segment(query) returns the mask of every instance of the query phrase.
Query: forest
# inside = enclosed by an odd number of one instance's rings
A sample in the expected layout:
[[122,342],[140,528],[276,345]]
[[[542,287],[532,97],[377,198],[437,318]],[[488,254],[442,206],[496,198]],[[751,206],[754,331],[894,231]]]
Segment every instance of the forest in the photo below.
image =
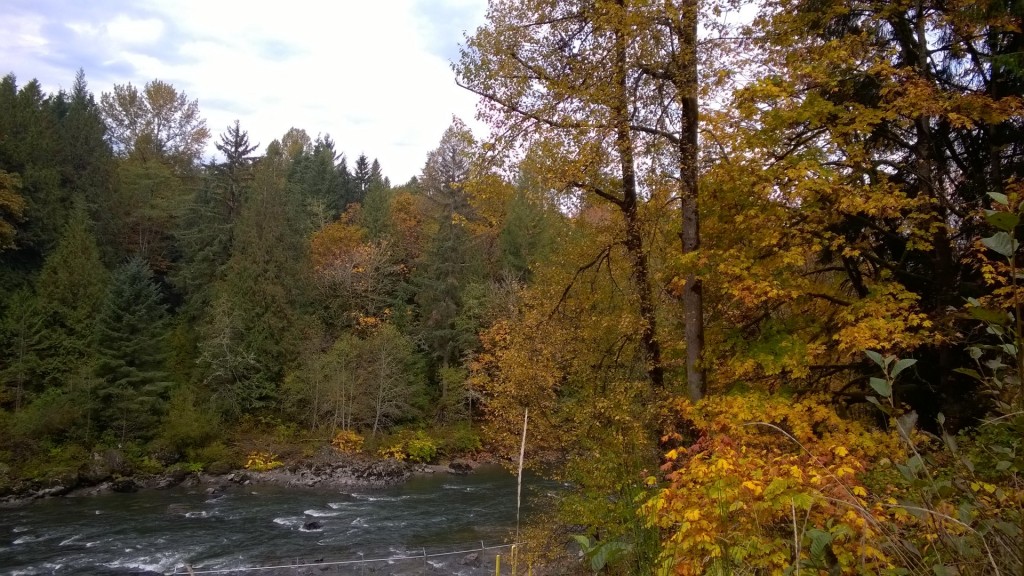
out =
[[[453,68],[456,83],[480,97],[479,115],[491,132],[481,140],[455,118],[416,178],[397,186],[364,154],[350,164],[330,136],[293,129],[261,148],[238,121],[213,137],[196,101],[160,79],[94,96],[80,71],[71,90],[48,94],[11,74],[0,83],[0,486],[69,474],[103,449],[117,447],[146,469],[223,467],[276,442],[361,442],[384,455],[424,458],[482,450],[518,457],[525,410],[530,411],[526,464],[567,486],[527,535],[530,555],[554,563],[573,540],[592,574],[1024,574],[1024,334],[1019,242],[1024,211],[1024,6],[1001,2],[784,0],[760,5],[751,18],[729,21],[741,4],[708,0],[490,0],[486,24],[468,34]],[[202,159],[211,139],[219,153],[214,161]]]

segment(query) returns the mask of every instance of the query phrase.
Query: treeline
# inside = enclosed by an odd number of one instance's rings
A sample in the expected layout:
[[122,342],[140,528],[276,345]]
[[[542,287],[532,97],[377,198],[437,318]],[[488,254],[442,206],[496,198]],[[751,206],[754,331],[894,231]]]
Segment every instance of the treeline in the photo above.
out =
[[217,159],[202,161],[210,134],[195,102],[165,82],[120,85],[96,99],[80,72],[71,90],[46,95],[35,80],[19,86],[13,74],[0,82],[0,287],[0,383],[0,455],[5,477],[46,476],[47,469],[72,466],[93,452],[115,447],[167,463],[190,458],[237,426],[298,428],[326,438],[343,429],[376,436],[398,425],[468,424],[479,407],[462,363],[480,345],[476,334],[512,302],[532,263],[551,251],[551,231],[561,218],[556,206],[523,180],[515,185],[496,180],[472,199],[468,184],[477,144],[464,124],[455,120],[426,159],[421,176],[394,187],[377,161],[360,155],[351,168],[331,137],[293,128],[260,153],[237,120],[216,138]]

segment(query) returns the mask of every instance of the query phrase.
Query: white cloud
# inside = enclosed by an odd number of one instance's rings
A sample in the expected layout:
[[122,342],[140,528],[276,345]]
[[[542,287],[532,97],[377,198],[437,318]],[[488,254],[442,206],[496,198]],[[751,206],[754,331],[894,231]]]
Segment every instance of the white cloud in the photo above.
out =
[[[428,151],[434,147],[454,114],[473,124],[475,97],[455,86],[452,71],[442,52],[452,53],[461,36],[446,18],[456,13],[470,30],[482,22],[486,0],[402,0],[325,3],[301,0],[270,4],[234,1],[184,0],[171,3],[154,0],[124,4],[102,13],[90,13],[85,3],[69,22],[62,22],[60,13],[36,15],[38,21],[14,25],[24,38],[13,40],[24,52],[30,45],[49,42],[43,31],[59,29],[72,38],[58,39],[66,48],[63,77],[42,78],[43,59],[22,58],[8,63],[23,78],[39,77],[48,89],[69,85],[77,68],[83,66],[94,92],[109,91],[115,82],[140,85],[157,77],[196,98],[214,136],[238,118],[253,140],[265,145],[291,127],[305,128],[312,136],[328,132],[352,163],[360,153],[379,158],[386,175],[398,184],[419,173]],[[49,23],[62,26],[43,28],[37,17],[48,17]],[[13,26],[0,23],[0,38]],[[74,61],[83,58],[83,45],[90,52],[88,61]]]
[[160,20],[153,18],[145,18],[137,19],[121,14],[105,25],[106,34],[113,40],[115,44],[144,45],[154,44],[160,41],[164,30],[164,23]]
[[28,53],[42,53],[48,44],[42,30],[45,21],[40,15],[26,14],[9,14],[0,19],[0,51],[4,52],[6,57],[14,57]]

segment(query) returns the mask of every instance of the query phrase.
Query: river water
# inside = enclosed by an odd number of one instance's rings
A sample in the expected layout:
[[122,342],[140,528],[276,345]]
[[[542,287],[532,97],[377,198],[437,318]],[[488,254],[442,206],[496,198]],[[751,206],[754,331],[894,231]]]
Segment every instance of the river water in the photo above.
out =
[[[493,574],[493,553],[507,553],[497,549],[482,553],[479,567],[462,551],[505,544],[512,540],[516,519],[515,478],[498,467],[484,467],[467,476],[440,474],[417,476],[400,485],[384,489],[321,490],[262,485],[234,486],[217,495],[206,494],[206,486],[48,499],[17,508],[0,509],[0,574],[20,575],[53,574],[149,574],[186,573],[186,564],[200,571],[417,556],[419,560],[394,560],[371,563],[335,564],[316,568],[249,571],[253,574],[345,573],[350,574]],[[553,485],[539,480],[524,481],[524,507]]]

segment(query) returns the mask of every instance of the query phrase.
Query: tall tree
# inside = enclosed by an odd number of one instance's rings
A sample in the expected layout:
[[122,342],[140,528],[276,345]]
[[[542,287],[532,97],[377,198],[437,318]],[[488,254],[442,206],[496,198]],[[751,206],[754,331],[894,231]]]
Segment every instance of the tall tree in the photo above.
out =
[[72,387],[95,356],[95,323],[107,294],[108,274],[100,259],[100,254],[83,202],[79,201],[56,248],[47,258],[37,282],[38,307],[45,320],[41,337],[46,348],[46,369],[42,380],[46,385],[65,388]]
[[369,188],[371,177],[371,168],[370,163],[365,154],[360,154],[356,161],[353,176],[353,189],[354,195],[350,201],[362,203]]
[[484,98],[481,116],[492,124],[494,132],[511,138],[503,144],[516,147],[524,138],[548,147],[552,161],[547,174],[556,187],[581,193],[596,201],[606,201],[617,209],[623,220],[623,244],[633,265],[633,281],[638,311],[644,322],[639,339],[648,378],[656,388],[664,386],[664,371],[649,264],[640,215],[643,199],[639,183],[646,175],[637,173],[637,138],[632,120],[644,111],[644,94],[634,90],[638,73],[635,47],[638,34],[652,23],[636,21],[637,9],[623,1],[573,2],[557,4],[497,0],[490,3],[487,23],[469,39],[456,70],[459,83]]
[[228,220],[233,222],[237,215],[241,202],[240,193],[244,183],[250,179],[250,168],[254,160],[252,153],[258,148],[259,144],[250,144],[247,131],[241,129],[239,121],[235,120],[234,124],[227,127],[226,132],[219,134],[219,141],[214,145],[225,157],[224,162],[216,165],[217,171],[225,177],[224,202],[226,206]]
[[115,85],[112,92],[102,94],[100,106],[108,128],[108,138],[115,151],[123,157],[134,156],[142,160],[157,159],[166,160],[180,172],[188,172],[197,165],[210,134],[205,121],[200,115],[197,99],[189,101],[185,93],[177,91],[171,84],[157,79],[146,83],[141,91],[130,83],[123,85]]
[[437,148],[428,154],[420,184],[424,194],[433,204],[433,216],[437,227],[418,269],[417,278],[420,331],[437,367],[447,367],[458,361],[463,351],[456,323],[462,304],[462,293],[476,274],[475,265],[477,257],[467,225],[473,216],[464,187],[470,176],[470,164],[476,143],[466,126],[456,119],[444,133]]
[[140,258],[131,258],[114,273],[103,307],[97,318],[96,342],[99,349],[95,372],[100,381],[96,386],[100,426],[121,442],[153,434],[170,387],[170,381],[165,370],[167,314],[160,291],[146,262]]
[[289,366],[297,356],[309,276],[306,237],[308,230],[302,214],[301,197],[287,185],[286,177],[291,160],[277,141],[268,146],[267,154],[256,168],[251,192],[248,196],[236,227],[230,256],[213,298],[211,313],[200,350],[202,370],[207,383],[224,402],[226,408],[237,415],[272,408],[279,399],[279,387]]

